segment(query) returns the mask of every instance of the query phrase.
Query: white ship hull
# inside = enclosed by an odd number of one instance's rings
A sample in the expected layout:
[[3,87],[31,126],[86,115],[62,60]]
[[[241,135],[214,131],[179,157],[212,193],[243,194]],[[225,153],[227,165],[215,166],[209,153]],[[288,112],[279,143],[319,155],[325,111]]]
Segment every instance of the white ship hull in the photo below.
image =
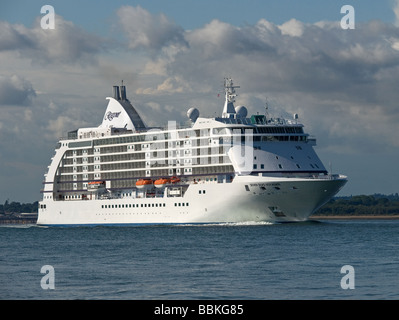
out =
[[39,210],[38,224],[52,226],[79,226],[112,225],[169,224],[188,224],[252,222],[281,222],[306,221],[310,215],[338,192],[346,182],[346,177],[341,176],[333,179],[307,179],[258,177],[254,176],[237,176],[232,183],[200,183],[190,185],[183,197],[131,198],[108,199],[100,200],[43,201],[44,207]]

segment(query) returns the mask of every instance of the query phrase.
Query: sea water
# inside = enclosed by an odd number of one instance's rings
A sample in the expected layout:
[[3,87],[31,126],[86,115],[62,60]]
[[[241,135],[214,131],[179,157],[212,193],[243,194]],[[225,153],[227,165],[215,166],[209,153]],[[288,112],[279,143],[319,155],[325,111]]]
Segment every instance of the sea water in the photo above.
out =
[[[0,226],[0,299],[224,299],[386,299],[399,299],[399,220],[324,220],[314,222],[279,224],[257,223],[162,226],[110,227],[40,227],[35,225],[21,226]],[[344,266],[352,266],[351,272],[345,272]]]

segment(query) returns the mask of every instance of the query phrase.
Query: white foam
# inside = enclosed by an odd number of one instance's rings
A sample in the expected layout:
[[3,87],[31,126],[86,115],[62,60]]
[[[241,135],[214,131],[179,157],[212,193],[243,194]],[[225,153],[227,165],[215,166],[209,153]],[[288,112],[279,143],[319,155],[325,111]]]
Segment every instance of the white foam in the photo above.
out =
[[184,224],[179,224],[175,226],[192,226],[201,227],[220,226],[258,226],[271,225],[275,224],[273,222],[259,221],[245,221],[241,222],[231,222],[211,223],[204,223],[190,224],[192,223]]

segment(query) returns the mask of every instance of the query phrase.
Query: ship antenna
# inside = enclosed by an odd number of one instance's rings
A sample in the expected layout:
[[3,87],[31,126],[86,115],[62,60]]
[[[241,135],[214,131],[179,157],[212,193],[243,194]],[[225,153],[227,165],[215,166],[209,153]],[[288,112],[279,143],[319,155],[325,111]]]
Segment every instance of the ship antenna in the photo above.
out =
[[224,80],[225,98],[225,102],[222,115],[222,118],[235,118],[236,116],[236,112],[234,106],[235,98],[237,95],[235,91],[236,88],[241,88],[238,86],[234,86],[233,84],[233,80],[230,78],[225,78]]
[[269,107],[268,99],[266,96],[265,109],[265,121],[267,124],[267,120],[269,115],[268,111]]
[[225,90],[226,98],[229,102],[235,102],[235,99],[234,99],[237,95],[235,91],[235,88],[240,88],[240,86],[235,86],[234,87],[232,78],[225,78],[224,85]]

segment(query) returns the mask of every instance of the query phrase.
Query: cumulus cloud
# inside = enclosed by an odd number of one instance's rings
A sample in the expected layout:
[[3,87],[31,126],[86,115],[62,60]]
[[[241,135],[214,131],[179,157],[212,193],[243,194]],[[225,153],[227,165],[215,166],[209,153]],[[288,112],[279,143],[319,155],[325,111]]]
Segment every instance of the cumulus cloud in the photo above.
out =
[[174,78],[166,78],[161,84],[157,85],[156,89],[148,88],[144,89],[140,88],[136,90],[136,93],[141,94],[152,94],[150,95],[159,94],[164,94],[181,93],[189,89],[182,80],[177,77],[172,77]]
[[94,55],[104,49],[103,40],[96,36],[88,33],[76,26],[71,22],[64,19],[60,16],[56,14],[55,21],[55,29],[42,29],[40,25],[40,18],[36,20],[32,28],[28,28],[22,25],[8,23],[4,21],[0,21],[0,52],[5,51],[14,51],[24,58],[28,58],[35,62],[43,64],[56,63],[86,63],[94,61]]
[[134,49],[139,48],[145,48],[155,50],[159,50],[164,47],[175,44],[181,45],[185,45],[184,36],[184,29],[167,18],[164,14],[154,15],[139,6],[135,7],[127,6],[122,6],[117,12],[120,23],[128,38],[129,47]]
[[21,49],[29,48],[35,46],[35,42],[27,35],[28,29],[21,25],[14,25],[4,21],[0,21],[0,51],[13,50],[18,49],[23,50]]
[[395,16],[395,26],[399,27],[399,0],[394,0],[394,4],[393,9]]
[[298,37],[302,36],[303,32],[305,27],[303,23],[295,19],[291,19],[280,26],[278,26],[281,31],[283,35],[289,35],[295,37],[295,36]]
[[31,83],[23,78],[19,76],[15,75],[9,76],[0,76],[0,106],[25,106],[30,104],[32,99],[37,95]]

